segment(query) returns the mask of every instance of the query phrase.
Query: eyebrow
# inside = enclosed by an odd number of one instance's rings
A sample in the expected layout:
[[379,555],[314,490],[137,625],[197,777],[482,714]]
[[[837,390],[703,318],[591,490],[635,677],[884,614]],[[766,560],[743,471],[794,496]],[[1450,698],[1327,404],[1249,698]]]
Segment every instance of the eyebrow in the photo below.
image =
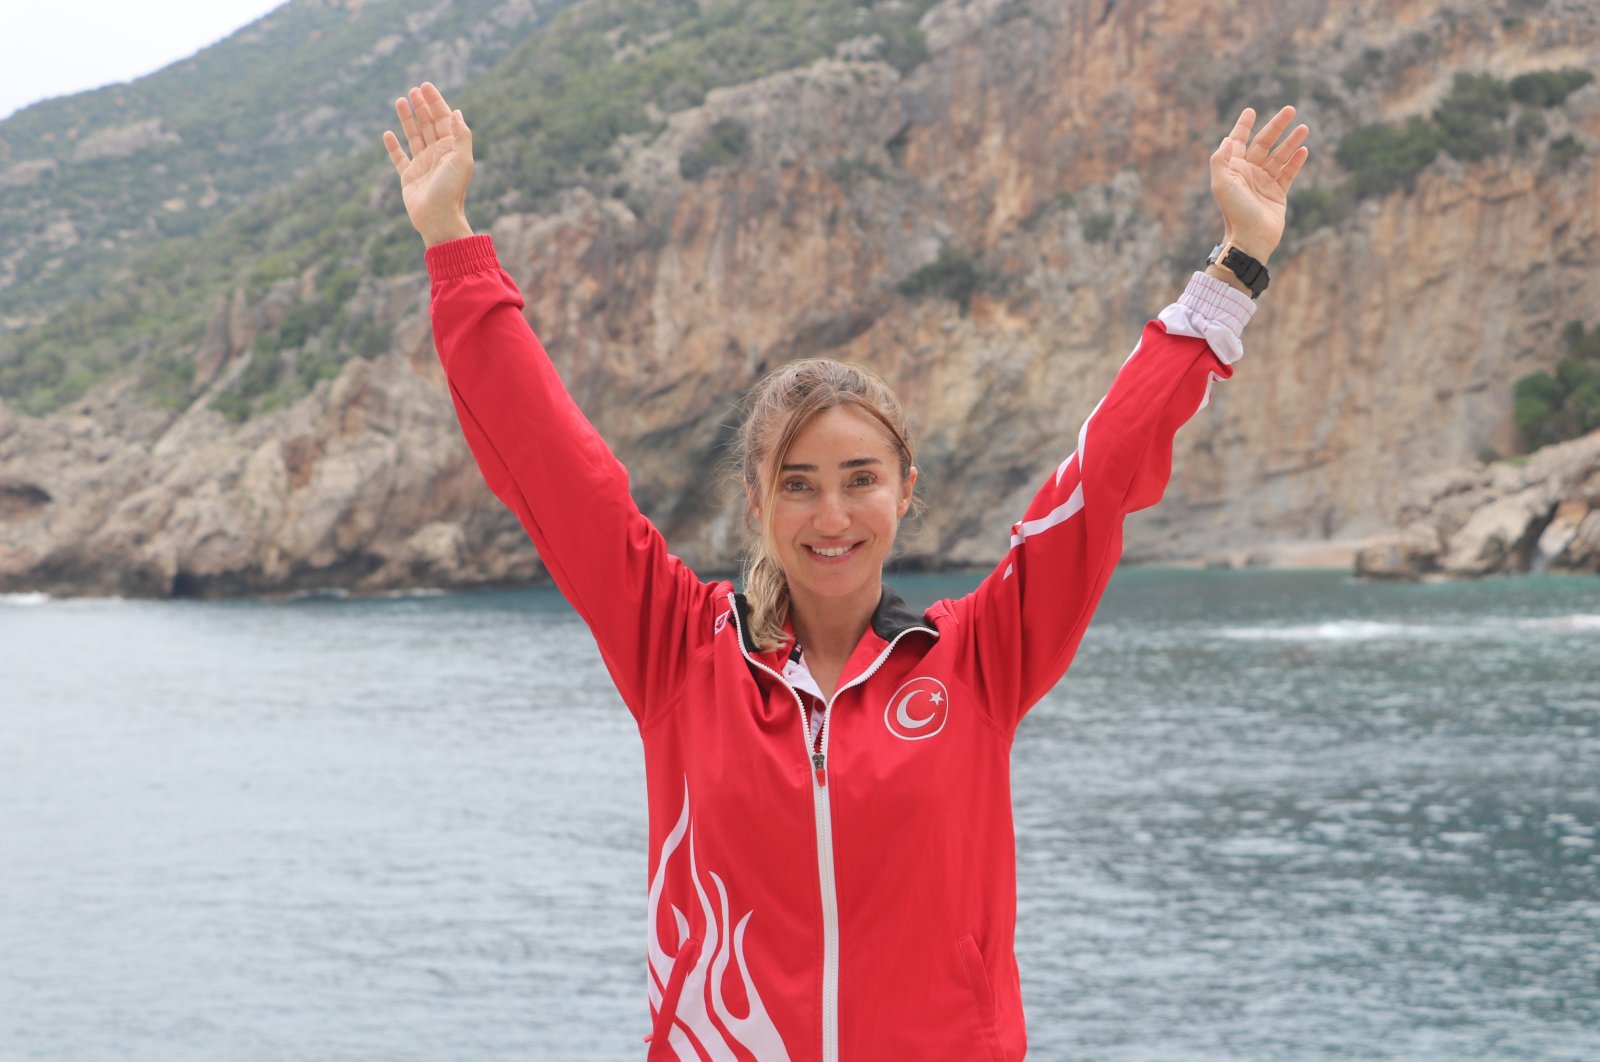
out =
[[[881,459],[874,457],[862,457],[841,462],[838,468],[846,470],[883,464]],[[810,464],[785,464],[780,468],[780,472],[801,472],[814,473],[818,471],[818,466]]]

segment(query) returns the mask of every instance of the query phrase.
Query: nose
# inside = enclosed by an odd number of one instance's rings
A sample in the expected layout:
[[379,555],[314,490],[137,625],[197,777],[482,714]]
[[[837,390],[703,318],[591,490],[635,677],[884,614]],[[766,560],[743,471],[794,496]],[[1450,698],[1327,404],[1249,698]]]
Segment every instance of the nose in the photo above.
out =
[[846,501],[840,492],[824,491],[819,501],[817,510],[813,519],[813,525],[819,533],[830,535],[842,534],[849,529],[851,522]]

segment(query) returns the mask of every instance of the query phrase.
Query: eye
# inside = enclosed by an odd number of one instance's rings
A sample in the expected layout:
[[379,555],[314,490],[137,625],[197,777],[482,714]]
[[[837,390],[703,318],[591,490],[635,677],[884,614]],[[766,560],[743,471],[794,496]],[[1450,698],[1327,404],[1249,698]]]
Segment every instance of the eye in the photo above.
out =
[[871,486],[877,482],[877,478],[875,474],[863,471],[855,474],[848,483],[853,487],[860,487]]
[[786,493],[800,493],[810,489],[808,484],[805,480],[797,478],[791,478],[783,481],[781,485],[782,491]]

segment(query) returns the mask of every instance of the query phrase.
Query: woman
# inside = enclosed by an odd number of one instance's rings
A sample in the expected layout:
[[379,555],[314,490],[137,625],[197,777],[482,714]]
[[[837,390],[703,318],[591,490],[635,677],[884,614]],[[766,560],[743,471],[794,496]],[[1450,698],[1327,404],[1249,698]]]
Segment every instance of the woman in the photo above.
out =
[[917,481],[907,421],[887,387],[863,370],[819,359],[781,368],[756,389],[741,438],[749,514],[761,530],[741,596],[728,581],[702,582],[679,561],[630,499],[625,472],[570,398],[522,314],[523,301],[486,237],[472,235],[463,205],[472,170],[471,131],[430,83],[396,102],[409,150],[385,133],[408,213],[427,246],[435,337],[463,429],[490,486],[518,515],[562,591],[588,624],[644,740],[650,831],[647,952],[651,1060],[1012,1060],[1024,1057],[1026,1039],[1014,950],[1015,867],[1008,748],[1020,718],[1063,675],[1120,554],[1123,515],[1159,500],[1169,473],[1173,433],[1206,402],[1213,380],[1229,378],[1254,302],[1233,268],[1254,281],[1282,234],[1287,191],[1306,158],[1304,125],[1273,147],[1294,116],[1284,107],[1252,141],[1249,109],[1211,157],[1212,188],[1224,215],[1227,249],[1150,325],[1114,383],[1012,533],[1010,552],[972,594],[916,614],[881,584],[881,570]]

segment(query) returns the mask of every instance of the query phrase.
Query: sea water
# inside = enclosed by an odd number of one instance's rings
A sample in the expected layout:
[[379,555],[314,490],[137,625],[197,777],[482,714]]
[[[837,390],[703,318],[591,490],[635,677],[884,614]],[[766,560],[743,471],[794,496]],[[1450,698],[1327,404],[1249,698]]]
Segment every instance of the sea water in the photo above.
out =
[[[35,594],[0,599],[0,1060],[624,1060],[641,1058],[648,1024],[644,959],[645,825],[640,744],[583,626],[556,594],[540,590],[362,600],[329,597],[273,602],[54,601]],[[1600,1059],[1600,579],[1544,576],[1436,586],[1369,586],[1335,573],[1128,571],[1119,572],[1068,676],[1021,724],[1014,751],[1019,873],[1019,951],[1032,1057],[1045,1060]],[[915,604],[968,590],[977,575],[892,579]]]

